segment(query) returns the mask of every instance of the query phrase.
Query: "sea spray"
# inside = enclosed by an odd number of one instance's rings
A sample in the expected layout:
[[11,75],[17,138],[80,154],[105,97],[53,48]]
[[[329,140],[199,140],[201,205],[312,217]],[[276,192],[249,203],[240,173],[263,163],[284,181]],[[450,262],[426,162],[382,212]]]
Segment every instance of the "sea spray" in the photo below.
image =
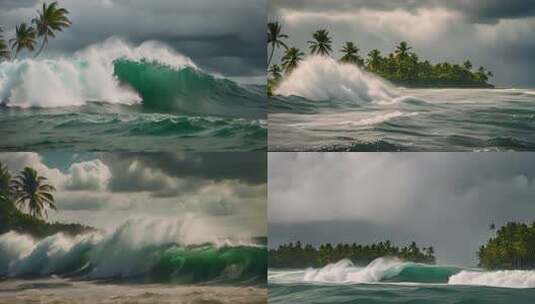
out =
[[330,264],[318,270],[310,270],[305,273],[304,277],[304,281],[342,283],[372,283],[381,281],[381,280],[393,277],[401,272],[408,263],[407,263],[395,258],[378,258],[365,267],[355,267],[353,263],[349,260],[345,259],[333,264]]
[[241,240],[236,242],[231,240],[207,242],[208,237],[199,234],[190,220],[129,220],[111,233],[93,233],[71,237],[59,233],[40,240],[35,240],[15,232],[0,235],[0,276],[17,277],[35,277],[55,275],[84,279],[111,279],[140,280],[144,282],[179,282],[236,281],[265,281],[267,255],[265,247]]
[[351,64],[346,64],[340,63],[330,57],[322,56],[311,56],[302,61],[297,68],[280,83],[275,91],[275,94],[285,96],[300,96],[310,100],[319,101],[350,101],[356,103],[383,102],[390,102],[397,97],[392,87],[385,81],[376,76],[366,73],[356,66]]

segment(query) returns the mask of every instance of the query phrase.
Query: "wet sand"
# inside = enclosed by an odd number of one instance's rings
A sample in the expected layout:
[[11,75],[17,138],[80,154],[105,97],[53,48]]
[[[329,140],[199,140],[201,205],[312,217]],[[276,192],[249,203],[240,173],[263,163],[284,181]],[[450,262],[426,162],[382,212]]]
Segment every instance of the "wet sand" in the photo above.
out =
[[65,303],[82,304],[102,303],[111,304],[146,304],[153,303],[176,304],[210,304],[229,303],[238,304],[243,303],[262,304],[267,303],[267,292],[266,288],[248,287],[204,286],[187,286],[156,284],[122,284],[118,285],[89,282],[72,281],[58,278],[40,280],[12,280],[0,281],[0,304],[61,304]]

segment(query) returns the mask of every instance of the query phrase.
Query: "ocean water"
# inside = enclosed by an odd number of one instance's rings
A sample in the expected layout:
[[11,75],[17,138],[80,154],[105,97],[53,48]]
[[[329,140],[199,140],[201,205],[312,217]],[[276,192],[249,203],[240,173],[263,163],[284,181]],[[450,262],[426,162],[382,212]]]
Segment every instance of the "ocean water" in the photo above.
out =
[[42,239],[35,239],[27,235],[12,231],[0,235],[0,303],[266,303],[267,251],[263,240],[257,239],[232,238],[203,235],[193,230],[187,220],[141,219],[131,219],[109,232],[99,231],[73,236],[58,233]]
[[243,85],[216,75],[206,73],[187,57],[172,51],[164,45],[154,42],[147,42],[135,47],[120,40],[112,38],[100,44],[88,47],[67,58],[41,59],[37,60],[27,59],[0,63],[0,150],[41,150],[58,149],[104,151],[244,151],[265,150],[267,133],[265,86]]
[[346,260],[318,269],[270,269],[268,273],[268,294],[270,303],[433,303],[497,303],[510,303],[527,304],[532,303],[535,296],[535,271],[487,271],[480,269],[470,269],[452,266],[430,266],[412,263],[408,263],[386,258],[380,258],[364,267],[358,267]]
[[55,277],[43,279],[28,279],[22,280],[12,279],[0,281],[0,304],[10,304],[14,303],[23,304],[91,304],[95,303],[118,304],[152,304],[156,303],[169,304],[204,304],[208,303],[215,304],[265,304],[267,300],[267,292],[265,288],[245,286],[198,286],[192,285],[184,286],[165,284],[143,284],[111,283],[105,284],[98,282],[73,280]]
[[535,148],[535,89],[410,89],[395,87],[382,79],[364,72],[353,66],[343,65],[327,58],[312,57],[307,59],[289,76],[282,82],[269,102],[269,129],[268,142],[270,151],[531,151]]

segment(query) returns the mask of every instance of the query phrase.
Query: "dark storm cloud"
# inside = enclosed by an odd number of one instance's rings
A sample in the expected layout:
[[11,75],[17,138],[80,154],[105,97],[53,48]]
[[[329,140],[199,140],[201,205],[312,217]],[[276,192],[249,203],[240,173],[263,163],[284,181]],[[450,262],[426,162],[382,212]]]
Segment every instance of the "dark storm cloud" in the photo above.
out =
[[[137,44],[149,40],[158,40],[170,45],[177,51],[193,59],[198,66],[210,72],[217,72],[231,77],[256,76],[265,74],[265,36],[266,0],[199,0],[195,1],[183,0],[154,0],[150,1],[140,0],[59,0],[59,4],[69,10],[73,26],[59,35],[50,44],[47,52],[51,54],[58,53],[71,53],[89,45],[100,42],[112,36],[120,37]],[[13,29],[16,24],[24,21],[29,22],[35,14],[36,7],[28,8],[33,1],[0,1],[1,5],[0,17],[5,29]],[[17,7],[27,7],[23,9],[9,10]]]
[[[123,154],[104,154],[103,159],[112,172],[112,178],[109,185],[110,189],[116,191],[138,191],[142,189],[158,192],[161,196],[172,195],[177,191],[192,191],[207,182],[218,182],[228,180],[236,180],[249,185],[266,184],[267,166],[267,158],[265,153],[185,153],[181,154],[165,153],[125,153]],[[176,178],[189,181],[177,185],[169,182],[168,177]],[[154,172],[162,172],[163,175],[152,174],[151,178],[145,177],[143,173],[146,168]]]
[[363,9],[383,10],[387,11],[399,9],[413,11],[420,8],[446,8],[457,11],[467,16],[475,22],[494,22],[499,19],[522,18],[535,16],[535,2],[523,0],[511,0],[507,1],[499,0],[477,0],[473,1],[459,0],[404,0],[394,1],[372,0],[332,0],[328,1],[320,0],[273,0],[273,7],[290,9],[300,11],[317,11],[321,12],[330,11],[347,11]]
[[491,234],[488,228],[491,222],[499,226],[509,221],[535,222],[535,206],[532,199],[535,194],[535,156],[529,153],[504,154],[455,153],[395,154],[380,153],[360,154],[292,154],[280,153],[269,155],[269,193],[268,212],[270,235],[277,234],[272,245],[282,242],[301,240],[317,244],[330,241],[357,242],[367,243],[389,239],[399,244],[405,244],[413,240],[423,245],[434,245],[442,262],[452,263],[473,264],[476,250]]

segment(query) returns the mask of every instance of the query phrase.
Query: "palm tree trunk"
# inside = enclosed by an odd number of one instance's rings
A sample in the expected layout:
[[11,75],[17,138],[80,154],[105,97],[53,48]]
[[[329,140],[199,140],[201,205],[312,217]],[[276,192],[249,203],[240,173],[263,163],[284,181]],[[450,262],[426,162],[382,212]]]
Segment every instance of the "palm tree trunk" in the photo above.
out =
[[40,54],[44,48],[46,43],[46,42],[44,39],[39,49],[35,55],[34,54],[34,58],[37,58]]
[[268,68],[269,68],[273,55],[274,55],[275,45],[272,45],[272,49],[268,60]]

